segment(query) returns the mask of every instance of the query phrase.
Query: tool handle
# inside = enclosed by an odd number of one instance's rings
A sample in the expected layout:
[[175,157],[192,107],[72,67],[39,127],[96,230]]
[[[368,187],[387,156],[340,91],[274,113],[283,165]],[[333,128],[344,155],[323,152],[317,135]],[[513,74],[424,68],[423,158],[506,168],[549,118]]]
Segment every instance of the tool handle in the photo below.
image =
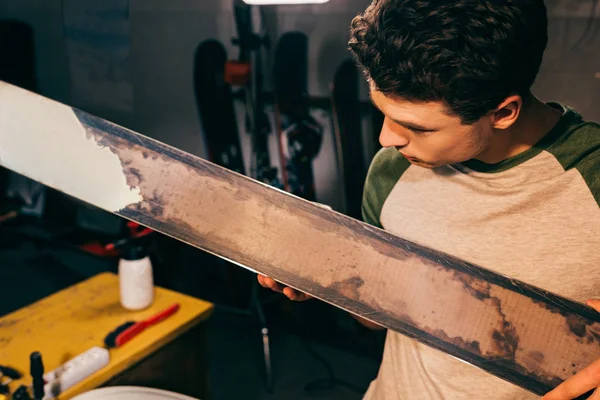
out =
[[37,351],[30,354],[30,373],[32,377],[32,383],[34,399],[37,400],[41,400],[44,396],[44,382],[43,378],[44,372],[44,367],[41,354]]
[[178,303],[176,303],[166,309],[151,317],[143,321],[137,323],[133,325],[118,335],[115,341],[116,346],[119,347],[123,345],[143,331],[148,327],[158,323],[164,320],[179,310],[180,306]]
[[19,371],[11,367],[0,365],[0,372],[1,374],[10,378],[14,380],[21,379],[22,375]]
[[172,305],[166,309],[144,321],[148,327],[149,326],[150,326],[158,323],[162,321],[172,315],[179,310],[180,306],[178,303]]
[[146,329],[147,325],[143,322],[138,322],[133,325],[118,335],[115,341],[115,346],[119,347],[123,345],[133,338]]

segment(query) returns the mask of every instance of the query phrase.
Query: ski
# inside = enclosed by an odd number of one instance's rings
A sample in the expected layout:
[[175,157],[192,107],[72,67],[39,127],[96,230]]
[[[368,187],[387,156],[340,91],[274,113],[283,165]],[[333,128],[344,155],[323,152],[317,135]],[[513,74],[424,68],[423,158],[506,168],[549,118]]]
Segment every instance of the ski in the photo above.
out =
[[278,41],[275,50],[273,73],[274,81],[275,118],[278,131],[278,140],[284,189],[302,198],[313,201],[317,200],[312,163],[321,148],[323,127],[310,115],[308,93],[308,37],[303,32],[285,32]]
[[218,164],[241,174],[245,174],[244,161],[239,136],[233,96],[230,85],[225,79],[225,68],[228,60],[226,50],[222,44],[216,40],[210,39],[200,43],[196,50],[194,60],[194,91],[197,103],[197,108],[202,124],[209,159]]
[[282,283],[472,364],[494,375],[541,395],[600,358],[600,313],[583,304],[410,241],[242,175],[82,111],[9,84],[0,82],[0,164],[12,170],[69,195],[230,261],[249,270],[270,276]]
[[365,158],[361,125],[362,125],[359,95],[358,70],[353,61],[349,59],[344,61],[336,70],[331,87],[331,97],[332,121],[336,152],[346,204],[346,214],[354,218],[361,219],[361,209],[362,195],[366,173]]
[[246,128],[252,139],[251,166],[250,176],[257,180],[278,188],[282,187],[277,174],[277,169],[271,163],[268,140],[271,127],[269,119],[264,109],[263,77],[261,72],[263,47],[267,46],[268,42],[262,24],[262,15],[260,9],[246,4],[241,0],[234,0],[234,14],[238,37],[232,42],[239,47],[239,54],[238,63],[247,65],[248,75],[243,86],[246,110]]

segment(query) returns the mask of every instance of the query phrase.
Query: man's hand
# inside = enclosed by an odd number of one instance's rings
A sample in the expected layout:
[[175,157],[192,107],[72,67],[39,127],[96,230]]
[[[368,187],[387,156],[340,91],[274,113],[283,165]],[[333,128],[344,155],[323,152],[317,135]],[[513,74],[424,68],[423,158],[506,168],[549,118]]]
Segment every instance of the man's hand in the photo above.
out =
[[284,286],[273,279],[264,275],[258,274],[257,278],[260,285],[266,288],[270,288],[272,290],[277,292],[282,293],[286,296],[291,300],[296,301],[304,301],[313,297],[305,293],[301,292],[289,287]]
[[[258,274],[257,277],[259,284],[264,287],[283,294],[287,296],[290,300],[297,301],[304,301],[312,298],[313,297],[307,294],[285,286],[277,282],[273,279],[264,275]],[[367,328],[375,330],[383,330],[384,328],[374,323],[352,314],[350,315]]]
[[[283,294],[293,301],[304,301],[312,298],[311,296],[305,293],[301,292],[289,287],[284,286],[271,278],[260,274],[258,274],[257,278],[260,285],[264,287]],[[330,206],[316,202],[312,203],[316,205],[329,210],[333,210]]]
[[[544,396],[541,400],[563,400],[574,399],[590,391],[594,390],[593,394],[587,399],[596,400],[600,400],[600,359],[599,359],[579,372],[575,375],[568,379]],[[600,300],[588,300],[587,304],[600,312]]]

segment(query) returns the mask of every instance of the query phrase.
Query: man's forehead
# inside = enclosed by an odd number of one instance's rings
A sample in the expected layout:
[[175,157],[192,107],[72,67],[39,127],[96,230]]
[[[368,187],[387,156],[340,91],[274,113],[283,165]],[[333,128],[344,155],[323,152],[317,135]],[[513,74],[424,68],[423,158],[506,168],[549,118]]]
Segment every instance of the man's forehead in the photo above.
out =
[[386,95],[379,91],[371,90],[370,95],[371,99],[375,106],[383,112],[389,117],[393,119],[412,121],[426,122],[444,124],[452,123],[459,118],[450,115],[447,108],[443,102],[418,102],[410,101],[401,97],[392,95]]

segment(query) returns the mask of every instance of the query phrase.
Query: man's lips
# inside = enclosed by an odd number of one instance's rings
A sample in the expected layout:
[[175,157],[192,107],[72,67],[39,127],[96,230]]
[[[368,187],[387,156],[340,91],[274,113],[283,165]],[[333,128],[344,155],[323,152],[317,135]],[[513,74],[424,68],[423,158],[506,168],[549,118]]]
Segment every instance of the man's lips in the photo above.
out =
[[407,159],[416,161],[420,160],[418,158],[406,155],[403,153],[399,153]]

